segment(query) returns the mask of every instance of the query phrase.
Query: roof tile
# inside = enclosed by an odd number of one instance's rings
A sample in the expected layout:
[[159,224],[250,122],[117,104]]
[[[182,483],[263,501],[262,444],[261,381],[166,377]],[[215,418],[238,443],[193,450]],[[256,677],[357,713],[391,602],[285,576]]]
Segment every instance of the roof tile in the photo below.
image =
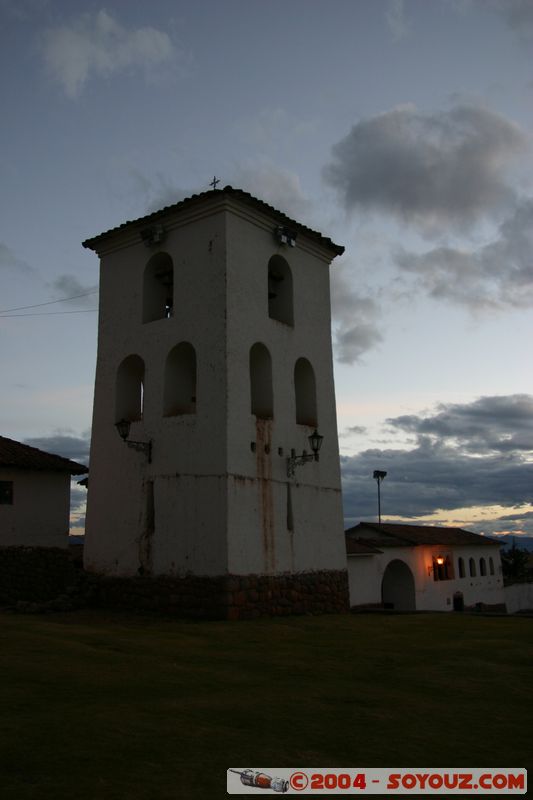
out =
[[13,467],[23,469],[50,471],[61,471],[76,475],[88,473],[88,467],[60,456],[46,452],[0,435],[0,467]]
[[125,229],[129,227],[156,221],[165,214],[171,211],[181,210],[210,198],[224,194],[238,199],[247,204],[277,216],[280,223],[288,224],[334,251],[336,255],[342,255],[345,248],[334,243],[331,239],[296,221],[274,207],[244,191],[228,185],[221,189],[215,189],[196,194],[138,219],[129,221],[86,240],[82,243],[83,247],[94,250],[98,242],[109,235]]
[[497,540],[455,527],[426,526],[391,523],[376,523],[362,522],[346,531],[346,539],[353,539],[380,547],[391,547],[421,545],[478,545],[501,546]]

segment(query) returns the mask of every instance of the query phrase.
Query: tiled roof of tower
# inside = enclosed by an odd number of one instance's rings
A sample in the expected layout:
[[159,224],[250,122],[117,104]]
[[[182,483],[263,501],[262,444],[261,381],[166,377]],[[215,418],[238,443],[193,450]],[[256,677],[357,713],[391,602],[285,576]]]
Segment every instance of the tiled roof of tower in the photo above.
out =
[[460,528],[452,527],[426,526],[389,523],[374,523],[362,522],[346,531],[346,537],[379,547],[393,546],[434,545],[477,545],[500,546],[498,541]]
[[57,455],[46,452],[5,437],[0,436],[0,467],[10,467],[42,471],[67,472],[74,475],[80,475],[88,472],[88,467]]
[[85,240],[82,244],[84,248],[93,249],[95,244],[107,236],[130,227],[157,221],[166,213],[183,209],[210,198],[224,194],[230,196],[258,209],[277,216],[279,222],[291,226],[330,249],[337,255],[343,255],[345,247],[336,244],[330,239],[300,223],[263,201],[256,198],[249,193],[228,185],[221,189],[215,189],[200,193],[158,210],[138,219],[128,221],[91,238]]

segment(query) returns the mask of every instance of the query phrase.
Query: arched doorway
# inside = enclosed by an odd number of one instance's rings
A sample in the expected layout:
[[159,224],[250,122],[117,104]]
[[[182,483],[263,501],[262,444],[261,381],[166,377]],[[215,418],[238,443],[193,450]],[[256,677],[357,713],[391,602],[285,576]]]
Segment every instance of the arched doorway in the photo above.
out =
[[406,563],[396,558],[388,564],[383,575],[382,586],[382,601],[385,608],[391,608],[395,610],[408,611],[414,611],[416,608],[415,595],[415,584],[413,575]]

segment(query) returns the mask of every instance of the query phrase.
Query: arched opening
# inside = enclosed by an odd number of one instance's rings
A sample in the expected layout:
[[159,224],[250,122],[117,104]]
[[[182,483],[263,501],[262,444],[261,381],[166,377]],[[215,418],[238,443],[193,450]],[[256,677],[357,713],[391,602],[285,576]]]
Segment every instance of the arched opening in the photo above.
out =
[[250,377],[251,401],[251,413],[259,418],[268,419],[273,417],[272,363],[270,354],[266,346],[261,343],[257,343],[252,346],[249,359]]
[[480,568],[480,576],[486,576],[487,573],[486,568],[486,563],[485,558],[481,557],[480,560],[479,564]]
[[316,385],[314,371],[309,361],[305,358],[299,358],[295,364],[294,375],[296,415],[296,423],[316,427],[318,426],[316,392]]
[[144,402],[144,363],[141,357],[137,355],[129,355],[120,364],[117,371],[115,406],[115,421],[125,420],[134,421],[142,419]]
[[164,403],[163,412],[164,416],[172,416],[196,413],[196,389],[197,377],[196,354],[194,348],[190,343],[182,342],[174,347],[167,356],[165,367],[164,388]]
[[294,324],[293,319],[293,289],[292,274],[289,266],[287,262],[282,256],[275,255],[270,258],[268,265],[268,301],[269,317],[291,326]]
[[415,591],[415,584],[412,572],[406,563],[396,558],[388,564],[385,570],[382,581],[382,600],[384,607],[404,611],[414,611],[416,608]]
[[494,562],[492,557],[489,557],[489,569],[490,575],[494,575],[495,573]]
[[474,558],[471,557],[469,560],[469,571],[470,577],[476,577],[476,566]]
[[464,560],[461,556],[458,559],[458,570],[459,578],[464,578],[465,576],[465,567]]
[[170,318],[173,312],[174,273],[172,259],[166,252],[160,252],[151,257],[145,268],[143,286],[143,323],[159,319]]

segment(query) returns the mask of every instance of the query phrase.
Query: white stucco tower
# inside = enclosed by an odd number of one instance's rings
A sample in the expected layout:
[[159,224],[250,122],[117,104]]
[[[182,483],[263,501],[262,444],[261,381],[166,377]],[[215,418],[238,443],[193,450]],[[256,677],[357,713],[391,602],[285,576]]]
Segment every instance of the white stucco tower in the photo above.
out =
[[[330,325],[329,263],[344,249],[245,192],[228,187],[195,196],[83,242],[101,258],[99,331],[92,436],[85,550],[85,568],[111,576],[167,576],[164,581],[193,581],[199,594],[215,583],[230,617],[344,608],[348,601]],[[289,476],[288,457],[311,452],[308,438],[316,428],[324,438],[318,459],[297,466]],[[149,444],[132,447],[117,434],[116,422],[130,421],[129,441]]]

